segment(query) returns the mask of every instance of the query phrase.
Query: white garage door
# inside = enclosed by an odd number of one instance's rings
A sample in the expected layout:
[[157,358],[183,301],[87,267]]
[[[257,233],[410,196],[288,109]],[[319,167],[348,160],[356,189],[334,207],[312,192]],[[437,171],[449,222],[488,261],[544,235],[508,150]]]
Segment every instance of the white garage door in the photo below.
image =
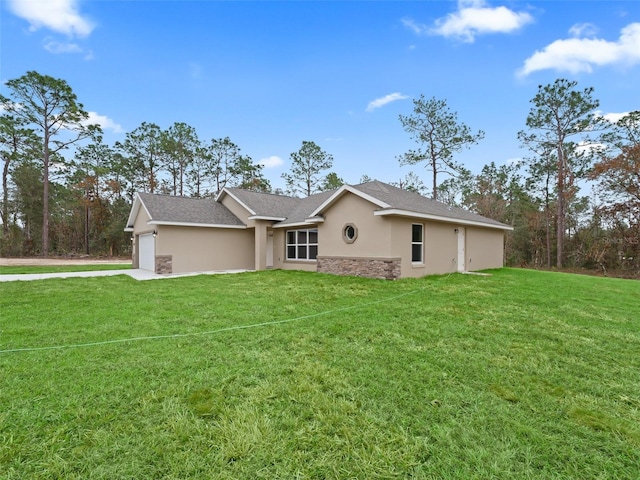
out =
[[139,268],[145,270],[155,272],[155,240],[152,234],[139,235]]

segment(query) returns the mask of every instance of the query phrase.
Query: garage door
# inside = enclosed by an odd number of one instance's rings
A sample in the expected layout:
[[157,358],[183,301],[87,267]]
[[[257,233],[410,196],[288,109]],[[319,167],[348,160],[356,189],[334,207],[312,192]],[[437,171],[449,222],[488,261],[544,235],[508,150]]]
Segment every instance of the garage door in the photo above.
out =
[[139,235],[139,268],[145,270],[155,272],[155,239],[152,234]]

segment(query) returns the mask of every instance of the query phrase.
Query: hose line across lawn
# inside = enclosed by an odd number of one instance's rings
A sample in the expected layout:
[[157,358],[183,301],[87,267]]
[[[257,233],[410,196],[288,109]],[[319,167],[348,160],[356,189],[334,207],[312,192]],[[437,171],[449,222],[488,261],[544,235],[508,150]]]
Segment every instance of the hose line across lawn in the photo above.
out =
[[313,318],[356,309],[368,307],[374,305],[388,302],[426,290],[427,286],[419,289],[414,290],[391,297],[365,303],[316,313],[287,319],[270,321],[247,325],[241,325],[221,328],[209,331],[166,335],[144,336],[93,342],[74,344],[59,345],[36,347],[29,347],[8,349],[0,350],[0,354],[4,354],[22,352],[30,352],[50,350],[57,350],[90,347],[95,346],[148,340],[169,339],[181,338],[206,335],[212,335],[217,333],[282,324]]

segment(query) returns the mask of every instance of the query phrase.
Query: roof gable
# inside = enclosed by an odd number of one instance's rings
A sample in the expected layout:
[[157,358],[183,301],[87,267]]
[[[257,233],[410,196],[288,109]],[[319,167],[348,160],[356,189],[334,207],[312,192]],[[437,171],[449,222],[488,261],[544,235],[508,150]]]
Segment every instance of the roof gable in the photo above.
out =
[[241,228],[245,227],[244,223],[220,203],[212,199],[207,199],[143,193],[137,193],[127,225],[130,229],[140,208],[144,208],[150,217],[149,224],[209,226],[221,226]]

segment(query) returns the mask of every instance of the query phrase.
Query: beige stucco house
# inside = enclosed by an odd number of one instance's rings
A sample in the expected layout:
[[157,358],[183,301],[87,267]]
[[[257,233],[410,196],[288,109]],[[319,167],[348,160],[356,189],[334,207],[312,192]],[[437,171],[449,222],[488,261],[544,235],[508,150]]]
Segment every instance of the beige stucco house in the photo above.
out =
[[215,199],[200,199],[143,193],[136,194],[126,228],[133,235],[133,267],[161,273],[176,273],[223,270],[299,269],[337,274],[392,279],[503,267],[504,234],[510,226],[378,181],[374,181],[354,186],[345,185],[338,189],[302,198],[254,192],[237,188],[224,188]]

